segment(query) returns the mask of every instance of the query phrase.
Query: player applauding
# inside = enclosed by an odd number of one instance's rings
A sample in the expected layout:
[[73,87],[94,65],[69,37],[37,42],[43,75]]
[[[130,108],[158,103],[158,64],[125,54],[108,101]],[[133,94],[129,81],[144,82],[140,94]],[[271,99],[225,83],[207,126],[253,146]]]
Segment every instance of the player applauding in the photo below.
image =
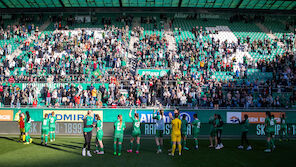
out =
[[195,143],[195,149],[198,149],[198,136],[200,132],[201,122],[198,118],[196,113],[195,115],[194,113],[193,118],[194,116],[194,121],[192,123],[192,132]]
[[248,146],[246,150],[251,150],[252,148],[248,141],[247,136],[249,125],[248,115],[244,115],[244,120],[242,121],[241,122],[238,118],[238,120],[242,127],[241,130],[242,131],[241,134],[241,145],[237,147],[239,148],[237,149],[242,149],[244,148],[244,144],[245,142],[247,146]]
[[[99,115],[97,113],[96,118],[97,122],[96,126],[97,128],[96,143],[96,148],[95,153],[100,154],[104,154],[104,148],[102,140],[103,136],[103,123]],[[99,148],[100,145],[100,150]]]
[[268,111],[266,112],[265,125],[265,131],[267,138],[267,149],[263,150],[266,152],[271,152],[274,147],[275,147],[274,144],[273,137],[274,139],[273,135],[274,137],[275,127],[276,123],[273,117],[272,117],[270,112]]
[[140,134],[141,136],[140,125],[139,114],[135,112],[137,111],[135,109],[134,117],[132,117],[132,109],[130,109],[129,117],[132,119],[133,123],[133,128],[132,135],[130,141],[130,149],[126,151],[131,153],[133,148],[133,143],[136,138],[137,147],[136,148],[136,153],[139,154],[140,142]]
[[20,113],[20,115],[19,113],[20,117],[18,121],[19,125],[20,133],[20,142],[25,142],[25,119],[24,121],[25,118],[24,113]]
[[209,133],[210,131],[210,135],[209,138],[210,144],[209,148],[213,148],[214,147],[213,140],[214,138],[215,142],[215,145],[217,145],[217,141],[215,135],[216,137],[215,127],[214,129],[216,115],[215,113],[214,117],[210,117],[209,119],[210,129]]
[[56,113],[52,112],[50,118],[49,130],[50,132],[49,131],[50,135],[50,141],[52,141],[50,142],[55,141],[55,132],[56,124],[55,126],[56,118],[55,114]]
[[288,142],[287,126],[285,114],[282,114],[280,121],[280,141],[284,140],[283,139],[284,136]]
[[[181,120],[177,117],[179,117],[179,114],[177,113],[175,113],[175,117],[172,121],[171,123],[172,127],[171,139],[172,143],[172,151],[173,152],[169,153],[169,155],[174,156],[174,155],[176,148],[176,144],[178,144],[179,155],[181,155],[182,146],[181,145]],[[170,112],[170,116],[172,115]]]
[[30,115],[28,111],[26,111],[25,126],[25,136],[26,142],[23,144],[28,144],[32,143],[32,140],[29,135],[29,131],[31,127],[31,123],[32,121]]
[[155,109],[154,111],[153,115],[153,119],[156,119],[156,134],[155,139],[157,147],[157,154],[161,153],[162,152],[163,140],[163,136],[165,123],[165,119],[164,112],[163,110],[158,110],[160,111],[156,113]]
[[186,147],[187,132],[188,124],[188,120],[187,122],[186,117],[185,113],[182,117],[181,124],[181,136],[183,140],[183,144],[181,145],[183,145],[183,149],[185,150],[189,150],[190,149]]
[[115,129],[114,134],[114,155],[116,155],[117,153],[117,144],[118,142],[118,156],[121,156],[122,145],[123,139],[123,134],[126,127],[124,121],[123,123],[122,115],[118,115],[117,120],[114,124],[114,131]]
[[216,138],[217,144],[215,148],[216,149],[222,149],[224,147],[221,140],[222,135],[223,125],[224,124],[222,120],[221,115],[218,114],[216,115],[215,124]]
[[48,114],[45,114],[44,118],[42,122],[41,135],[41,145],[44,144],[45,144],[46,147],[47,145],[48,140],[49,128],[49,121],[50,121],[48,117]]
[[[91,153],[90,152],[90,147],[92,135],[93,123],[93,112],[90,110],[89,110],[83,121],[84,122],[84,126],[83,131],[85,142],[83,146],[82,152],[82,156],[86,156],[86,153],[87,155],[87,156],[92,157]],[[86,152],[86,145],[87,146],[87,154]]]

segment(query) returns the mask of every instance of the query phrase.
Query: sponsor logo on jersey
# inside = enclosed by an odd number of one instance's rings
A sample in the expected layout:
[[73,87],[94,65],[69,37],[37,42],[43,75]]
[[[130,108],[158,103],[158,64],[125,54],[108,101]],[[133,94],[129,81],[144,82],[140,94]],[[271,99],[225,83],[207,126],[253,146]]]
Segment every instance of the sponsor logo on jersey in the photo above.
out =
[[12,121],[13,119],[13,110],[0,110],[0,121]]
[[[59,122],[83,122],[83,119],[87,113],[88,110],[44,110],[43,113],[43,117],[46,113],[50,115],[51,115],[52,112],[55,112],[55,115],[57,119],[56,121]],[[94,114],[94,119],[95,114],[99,114],[102,120],[103,120],[103,111],[94,110],[93,112]]]

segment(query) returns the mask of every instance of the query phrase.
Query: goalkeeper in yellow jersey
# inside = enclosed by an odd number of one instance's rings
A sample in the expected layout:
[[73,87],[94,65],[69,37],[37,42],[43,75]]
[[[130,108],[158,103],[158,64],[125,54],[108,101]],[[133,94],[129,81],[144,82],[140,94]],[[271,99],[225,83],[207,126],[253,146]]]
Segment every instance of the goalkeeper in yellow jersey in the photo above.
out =
[[[171,123],[172,127],[171,135],[172,147],[172,152],[168,155],[174,156],[174,155],[176,148],[176,144],[178,144],[179,155],[181,155],[182,146],[181,145],[181,120],[177,117],[179,117],[179,113],[175,113],[175,117],[172,121]],[[170,118],[172,114],[170,112]]]

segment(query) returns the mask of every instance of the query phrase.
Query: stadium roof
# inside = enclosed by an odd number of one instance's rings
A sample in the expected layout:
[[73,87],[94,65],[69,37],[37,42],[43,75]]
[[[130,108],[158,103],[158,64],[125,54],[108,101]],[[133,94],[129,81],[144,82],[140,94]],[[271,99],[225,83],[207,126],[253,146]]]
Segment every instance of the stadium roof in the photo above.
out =
[[178,7],[185,8],[187,7],[194,8],[233,9],[253,9],[276,10],[296,10],[296,0],[0,0],[0,8],[62,8],[85,7]]

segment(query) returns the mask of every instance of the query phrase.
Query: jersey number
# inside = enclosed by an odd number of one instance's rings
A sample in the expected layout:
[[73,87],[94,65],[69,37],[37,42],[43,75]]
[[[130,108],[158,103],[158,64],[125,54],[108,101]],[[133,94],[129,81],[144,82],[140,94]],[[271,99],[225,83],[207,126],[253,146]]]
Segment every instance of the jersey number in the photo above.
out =
[[274,124],[274,120],[271,120],[270,123],[271,126],[275,125]]
[[135,126],[137,127],[140,127],[140,122],[135,122]]
[[121,131],[121,126],[120,125],[121,124],[117,125],[117,131]]

